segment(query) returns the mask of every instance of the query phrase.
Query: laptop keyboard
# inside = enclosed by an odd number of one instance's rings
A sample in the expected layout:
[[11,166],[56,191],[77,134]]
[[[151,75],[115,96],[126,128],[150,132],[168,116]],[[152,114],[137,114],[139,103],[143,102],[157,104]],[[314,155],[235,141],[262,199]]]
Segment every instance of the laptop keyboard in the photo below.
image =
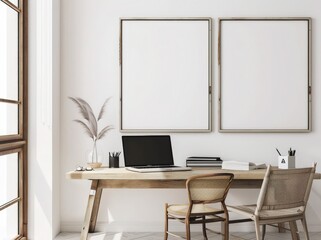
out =
[[154,165],[152,166],[135,166],[135,168],[140,169],[157,168],[172,168],[177,167],[179,166],[169,165]]

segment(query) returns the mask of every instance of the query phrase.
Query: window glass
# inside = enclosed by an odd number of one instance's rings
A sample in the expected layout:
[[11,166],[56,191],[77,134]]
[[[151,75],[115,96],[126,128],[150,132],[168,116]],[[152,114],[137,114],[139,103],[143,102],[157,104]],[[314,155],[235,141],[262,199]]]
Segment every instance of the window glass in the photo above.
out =
[[18,100],[18,82],[19,63],[18,46],[19,42],[18,33],[18,13],[14,10],[9,7],[4,3],[0,2],[0,64],[0,98],[8,99],[13,100]]
[[8,0],[15,5],[17,8],[18,6],[18,0]]
[[19,224],[18,217],[18,204],[16,203],[5,209],[1,211],[0,212],[0,238],[1,240],[5,240],[14,239],[18,234],[18,228]]
[[16,104],[6,103],[0,102],[0,136],[5,135],[9,135],[18,134],[18,105]]
[[0,155],[0,205],[2,205],[18,197],[18,191],[19,187],[18,182],[19,171],[18,164],[18,160],[19,154],[17,153],[12,153],[14,154]]

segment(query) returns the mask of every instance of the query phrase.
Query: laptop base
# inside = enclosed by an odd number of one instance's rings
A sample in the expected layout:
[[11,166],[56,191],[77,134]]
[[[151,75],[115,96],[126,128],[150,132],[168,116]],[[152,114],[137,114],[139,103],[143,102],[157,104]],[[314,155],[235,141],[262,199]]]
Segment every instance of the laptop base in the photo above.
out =
[[190,167],[177,167],[177,166],[175,167],[157,168],[141,168],[129,167],[125,167],[125,169],[130,171],[143,173],[154,172],[166,172],[183,171],[189,171],[193,169]]

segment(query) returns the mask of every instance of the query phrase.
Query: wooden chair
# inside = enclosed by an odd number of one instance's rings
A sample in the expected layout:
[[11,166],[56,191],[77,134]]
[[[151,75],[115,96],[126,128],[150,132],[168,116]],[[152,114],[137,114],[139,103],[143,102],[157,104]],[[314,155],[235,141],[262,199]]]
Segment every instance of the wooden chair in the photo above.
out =
[[[206,229],[206,223],[215,222],[225,222],[224,232],[225,240],[228,240],[229,236],[229,231],[228,227],[229,221],[228,212],[225,203],[225,199],[233,179],[235,175],[228,173],[220,173],[218,174],[209,174],[193,176],[187,180],[186,187],[188,191],[189,203],[185,205],[181,204],[180,205],[176,204],[172,205],[165,204],[165,240],[167,240],[169,234],[173,236],[183,238],[182,236],[179,236],[168,231],[168,219],[174,219],[178,220],[186,225],[186,239],[191,240],[190,229],[190,224],[202,224],[202,227],[204,239],[207,239]],[[218,209],[208,205],[214,203],[221,203],[221,208]]]
[[[264,239],[266,225],[275,224],[281,224],[289,221],[291,227],[296,229],[296,220],[301,220],[306,238],[308,240],[309,238],[305,214],[306,207],[310,192],[316,167],[316,163],[312,168],[288,169],[284,170],[274,169],[269,165],[263,182],[256,205],[231,206],[227,206],[228,210],[247,217],[251,220],[255,222],[256,238],[258,240]],[[229,223],[245,222],[245,219],[233,220]],[[262,237],[260,231],[260,225],[263,225]]]

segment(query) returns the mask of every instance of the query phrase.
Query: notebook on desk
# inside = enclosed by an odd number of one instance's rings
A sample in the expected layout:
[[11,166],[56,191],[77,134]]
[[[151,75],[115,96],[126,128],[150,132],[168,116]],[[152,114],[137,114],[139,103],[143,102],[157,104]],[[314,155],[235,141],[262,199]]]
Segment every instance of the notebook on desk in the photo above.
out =
[[185,171],[192,169],[189,167],[185,167],[175,166],[173,156],[170,136],[166,135],[155,136],[154,134],[149,136],[122,136],[123,149],[125,164],[126,169],[131,171],[140,172],[154,172],[177,171]]

